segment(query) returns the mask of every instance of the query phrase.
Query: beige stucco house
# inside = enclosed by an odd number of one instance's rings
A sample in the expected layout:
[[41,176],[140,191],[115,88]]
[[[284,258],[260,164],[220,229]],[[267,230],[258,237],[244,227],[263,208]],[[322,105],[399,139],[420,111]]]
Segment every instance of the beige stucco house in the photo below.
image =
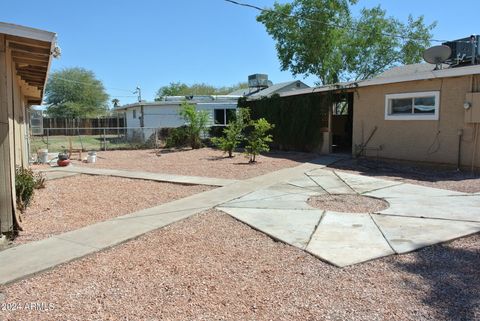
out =
[[335,115],[333,108],[330,114],[329,124],[321,150],[327,152],[335,151],[335,137],[351,134],[351,139],[338,140],[352,142],[348,148],[354,154],[362,152],[368,156],[377,155],[382,158],[444,164],[459,165],[463,167],[480,167],[480,93],[480,65],[472,65],[451,68],[445,65],[443,69],[435,70],[435,65],[427,64],[415,64],[393,68],[374,78],[362,81],[346,83],[283,94],[280,96],[287,96],[303,94],[341,93],[348,96],[349,111],[352,115]]
[[28,108],[32,105],[37,105],[41,104],[52,56],[56,52],[56,35],[51,32],[0,22],[0,233],[11,232],[17,223],[15,192],[15,166],[28,166]]

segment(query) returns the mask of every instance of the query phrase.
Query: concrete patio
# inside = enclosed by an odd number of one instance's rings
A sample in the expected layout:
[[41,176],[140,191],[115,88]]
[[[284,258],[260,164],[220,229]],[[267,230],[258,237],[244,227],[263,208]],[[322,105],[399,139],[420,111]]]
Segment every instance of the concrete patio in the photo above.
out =
[[[348,266],[388,255],[405,253],[430,245],[451,240],[480,231],[480,198],[478,194],[470,194],[421,186],[328,170],[319,168],[307,171],[295,178],[257,191],[220,205],[217,208],[260,231],[264,232],[274,238],[300,248],[338,267]],[[358,194],[386,200],[390,204],[387,209],[371,213],[346,213],[315,209],[306,203],[310,197],[323,194]]]

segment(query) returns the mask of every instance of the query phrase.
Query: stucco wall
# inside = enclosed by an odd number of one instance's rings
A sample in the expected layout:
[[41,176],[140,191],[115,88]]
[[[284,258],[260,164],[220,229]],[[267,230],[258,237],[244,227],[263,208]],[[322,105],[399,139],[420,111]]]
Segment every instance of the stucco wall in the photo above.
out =
[[[381,157],[395,159],[428,162],[456,164],[458,151],[458,131],[463,129],[463,136],[461,148],[461,164],[465,166],[471,166],[473,147],[473,125],[464,123],[464,116],[465,112],[463,107],[466,93],[471,91],[474,83],[471,76],[418,81],[363,87],[358,88],[354,95],[353,148],[366,140],[375,126],[379,127],[368,145],[374,147],[382,146]],[[424,91],[440,91],[439,120],[385,120],[385,95],[391,94],[417,92]],[[478,147],[475,163],[476,167],[480,166],[480,157]]]

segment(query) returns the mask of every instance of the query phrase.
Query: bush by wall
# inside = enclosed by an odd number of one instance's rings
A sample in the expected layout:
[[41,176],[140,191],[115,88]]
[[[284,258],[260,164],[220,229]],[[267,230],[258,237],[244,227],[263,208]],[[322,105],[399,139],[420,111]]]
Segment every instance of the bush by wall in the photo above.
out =
[[166,136],[165,147],[168,148],[179,148],[188,146],[190,143],[190,139],[186,126],[180,126],[182,127],[174,128],[169,128],[167,133],[166,131]]
[[32,169],[28,168],[21,167],[17,167],[15,175],[15,184],[16,196],[17,208],[22,214],[30,204],[31,200],[33,199],[34,191],[35,189],[39,189],[45,187],[45,178],[40,174],[34,173]]
[[265,118],[269,123],[276,124],[272,131],[273,137],[272,147],[282,150],[311,151],[317,150],[322,143],[323,137],[323,133],[328,127],[328,123],[329,111],[335,99],[334,95],[318,94],[301,95],[282,97],[275,95],[269,98],[263,98],[259,100],[249,101],[243,97],[239,101],[239,107],[249,107],[251,111],[251,119]]

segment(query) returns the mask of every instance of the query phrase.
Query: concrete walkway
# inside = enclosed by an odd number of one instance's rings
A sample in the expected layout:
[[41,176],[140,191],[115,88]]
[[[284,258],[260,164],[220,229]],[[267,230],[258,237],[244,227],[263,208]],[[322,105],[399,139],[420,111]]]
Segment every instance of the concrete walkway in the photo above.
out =
[[[397,253],[406,253],[429,245],[454,239],[480,231],[480,195],[463,193],[426,187],[318,168],[312,170],[308,170],[294,178],[253,192],[218,206],[218,209],[228,213],[239,220],[277,239],[298,247],[320,258],[337,266],[342,267]],[[315,209],[306,204],[309,197],[323,194],[360,194],[384,199],[390,204],[389,208],[375,213],[344,213]]]
[[294,168],[289,168],[235,183],[219,188],[191,196],[152,208],[147,209],[88,226],[83,228],[38,241],[17,246],[0,252],[0,284],[7,284],[84,256],[113,246],[137,237],[150,231],[160,228],[221,204],[263,188],[267,188],[284,180],[292,179],[311,169],[319,168],[336,160],[332,157],[325,157],[317,161],[306,163]]
[[161,182],[166,182],[193,185],[226,186],[236,182],[238,180],[228,179],[193,176],[188,176],[158,173],[138,171],[105,169],[70,165],[65,167],[54,167],[44,170],[39,171],[45,173],[47,179],[54,179],[79,174],[121,177],[125,178],[149,180]]

